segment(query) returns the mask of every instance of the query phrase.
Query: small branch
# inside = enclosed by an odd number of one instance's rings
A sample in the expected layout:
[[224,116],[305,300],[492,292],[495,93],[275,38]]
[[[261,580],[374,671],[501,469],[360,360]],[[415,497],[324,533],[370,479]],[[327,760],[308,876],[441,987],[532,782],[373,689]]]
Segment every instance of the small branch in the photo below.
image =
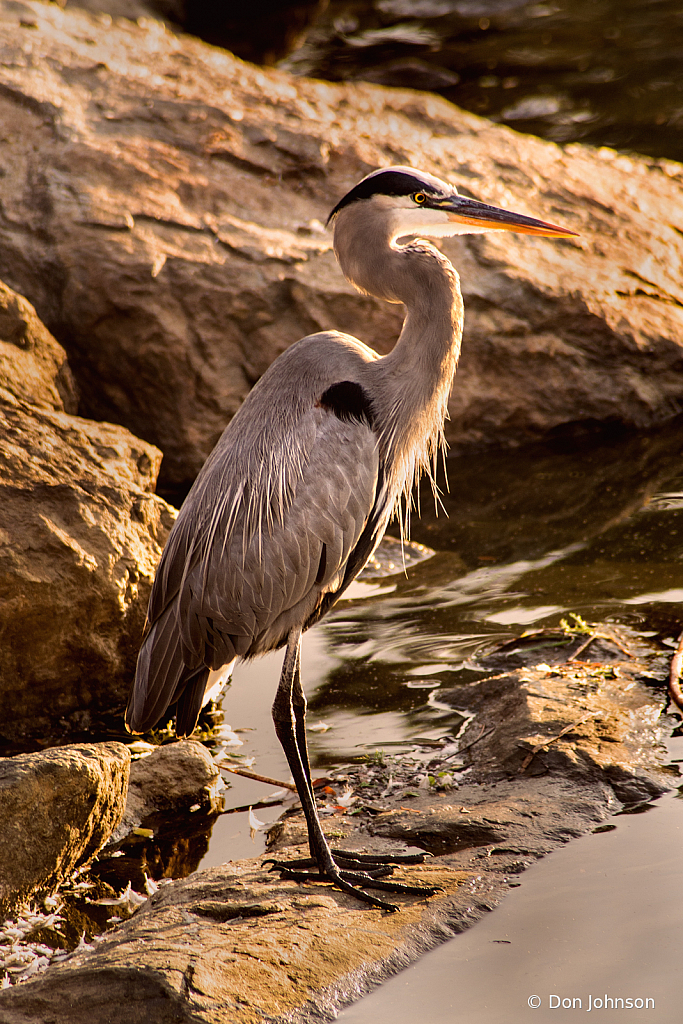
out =
[[589,712],[576,722],[565,727],[557,734],[532,748],[532,749],[524,760],[519,770],[519,773],[523,772],[538,752],[546,748],[552,743],[558,740],[585,722],[590,718],[595,716],[598,712]]
[[574,653],[567,658],[567,662],[578,659],[579,655],[596,639],[603,639],[612,643],[620,649],[625,654],[630,658],[634,657],[633,655],[619,639],[612,635],[605,633],[597,632],[590,635],[577,649]]
[[237,813],[247,812],[251,809],[258,809],[282,805],[282,799],[275,799],[273,800],[267,800],[226,809],[221,812],[222,815]]
[[485,730],[485,726],[482,725],[478,736],[467,744],[459,748],[453,756],[459,755],[470,749],[481,740],[495,731],[495,726]]
[[574,653],[567,658],[568,662],[578,659],[579,655],[598,637],[594,635],[591,635],[580,645]]
[[287,789],[293,792],[298,792],[294,784],[275,779],[252,772],[246,769],[236,767],[229,765],[216,762],[218,767],[223,770],[269,785],[281,788]]
[[681,632],[678,641],[676,650],[671,660],[669,680],[669,694],[672,701],[679,709],[683,711],[683,692],[681,689],[681,674],[683,667],[683,632]]

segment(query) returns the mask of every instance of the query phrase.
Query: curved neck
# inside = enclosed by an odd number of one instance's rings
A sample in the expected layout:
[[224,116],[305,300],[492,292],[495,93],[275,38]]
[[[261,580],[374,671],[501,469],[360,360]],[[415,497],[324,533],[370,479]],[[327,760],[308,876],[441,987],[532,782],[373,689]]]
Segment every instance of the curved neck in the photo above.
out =
[[341,210],[336,218],[334,238],[335,252],[344,275],[360,290],[392,302],[403,302],[406,307],[406,318],[397,343],[389,354],[372,365],[371,395],[380,428],[380,441],[391,454],[403,479],[400,490],[411,487],[421,468],[428,468],[427,464],[443,437],[443,425],[460,349],[463,320],[463,307],[458,276],[450,261],[432,245],[423,241],[400,245],[396,243],[396,231],[389,208],[369,205],[361,220],[352,206]]

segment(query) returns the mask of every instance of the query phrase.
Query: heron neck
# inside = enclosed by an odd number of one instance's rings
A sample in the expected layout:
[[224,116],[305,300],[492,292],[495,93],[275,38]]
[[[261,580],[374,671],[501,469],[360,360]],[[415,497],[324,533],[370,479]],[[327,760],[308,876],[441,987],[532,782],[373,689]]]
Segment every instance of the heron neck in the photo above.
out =
[[361,290],[391,302],[403,302],[406,308],[406,318],[397,343],[389,354],[371,365],[376,384],[372,397],[380,427],[380,441],[391,453],[399,475],[403,477],[401,488],[410,486],[425,464],[425,453],[432,455],[442,436],[448,401],[460,351],[463,319],[463,308],[458,276],[450,261],[431,244],[421,241],[400,245],[395,242],[389,218],[375,215],[358,230],[356,217],[341,217],[347,211],[341,210],[335,229],[335,252],[345,276]]

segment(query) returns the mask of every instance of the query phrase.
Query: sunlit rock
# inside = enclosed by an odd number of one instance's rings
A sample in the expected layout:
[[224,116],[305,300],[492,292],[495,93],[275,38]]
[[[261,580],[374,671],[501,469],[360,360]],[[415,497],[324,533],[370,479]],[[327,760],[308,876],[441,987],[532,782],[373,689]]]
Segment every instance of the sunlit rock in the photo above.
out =
[[126,747],[118,742],[60,747],[45,751],[0,759],[0,913],[6,916],[29,898],[38,894],[49,895],[79,867],[86,865],[106,842],[123,816],[128,780],[130,756]]
[[70,414],[75,408],[75,392],[63,349],[48,333],[27,301],[0,285],[0,603],[2,626],[0,653],[0,748],[10,753],[32,746],[83,736],[113,710],[119,718],[133,672],[151,584],[160,552],[175,515],[172,509],[152,493],[162,454],[118,425],[91,422]]
[[466,312],[463,354],[450,407],[450,442],[517,442],[577,421],[609,421],[646,427],[675,414],[683,400],[682,171],[677,164],[573,145],[564,149],[462,112],[439,97],[363,84],[337,85],[256,68],[152,21],[107,23],[78,9],[28,0],[20,6],[0,3],[0,38],[5,56],[0,68],[4,221],[0,224],[0,276],[27,296],[67,350],[80,389],[83,414],[120,423],[164,450],[163,485],[183,489],[195,474],[254,382],[285,347],[306,334],[329,327],[348,331],[386,353],[401,329],[402,309],[356,293],[339,272],[324,223],[331,208],[360,177],[380,165],[411,163],[451,180],[476,198],[564,224],[580,233],[579,239],[547,239],[502,232],[447,241],[444,245],[461,274]]

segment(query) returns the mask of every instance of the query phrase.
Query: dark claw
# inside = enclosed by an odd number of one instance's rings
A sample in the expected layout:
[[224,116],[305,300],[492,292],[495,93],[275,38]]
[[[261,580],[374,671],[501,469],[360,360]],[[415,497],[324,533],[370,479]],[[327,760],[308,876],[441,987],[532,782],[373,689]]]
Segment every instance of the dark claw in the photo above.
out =
[[390,912],[398,910],[397,906],[363,892],[363,889],[377,889],[382,891],[427,897],[443,890],[437,886],[418,886],[382,880],[392,873],[396,865],[420,864],[431,854],[402,854],[386,855],[364,854],[334,848],[331,852],[334,859],[328,870],[322,870],[314,858],[300,858],[289,861],[280,861],[275,858],[267,858],[263,863],[272,865],[271,870],[280,872],[283,877],[299,882],[328,882],[370,904]]
[[309,857],[310,858],[300,858],[285,862],[279,861],[275,858],[267,858],[262,861],[263,864],[269,864],[273,865],[270,871],[278,869],[276,868],[284,863],[285,863],[292,868],[317,868],[317,863],[314,859]]
[[[284,862],[271,859],[263,862],[272,864],[271,870],[278,870],[283,877],[299,882],[328,882],[372,905],[391,912],[398,911],[398,907],[364,893],[362,889],[373,889],[389,892],[430,897],[443,890],[437,886],[417,886],[382,880],[381,876],[393,870],[391,866],[384,866],[367,870],[352,871],[336,864],[336,869],[326,873],[319,870],[312,859],[307,858]],[[312,866],[317,870],[304,870]],[[373,858],[367,857],[366,860],[373,862]]]
[[373,878],[379,878],[391,875],[394,871],[395,865],[391,864],[383,864],[373,861],[359,861],[355,858],[343,857],[335,855],[334,860],[337,865],[340,869],[347,870],[356,871]]
[[432,854],[426,852],[415,854],[401,854],[399,853],[386,855],[376,854],[364,854],[338,849],[331,849],[332,855],[337,859],[343,858],[352,859],[360,863],[395,864],[419,864],[432,857]]
[[[351,874],[347,872],[330,873],[329,876],[318,871],[306,871],[289,868],[289,863],[272,861],[273,869],[281,872],[282,877],[299,882],[324,882],[334,885],[343,891],[351,894],[360,900],[388,912],[395,912],[399,910],[398,906],[372,896],[350,883],[346,878]],[[367,888],[379,888],[382,883],[364,875],[352,873],[354,878],[359,880],[360,884]]]
[[[387,874],[391,874],[396,865],[421,863],[431,854],[411,854],[381,855],[359,854],[354,852],[334,849],[331,852],[338,867],[366,872],[373,877],[381,877]],[[291,868],[299,869],[318,868],[318,863],[311,857],[294,859],[285,863]],[[273,858],[267,858],[263,863],[277,864],[282,863]]]
[[[311,858],[305,858],[282,862],[270,858],[261,862],[265,864],[272,864],[271,871],[280,870],[286,867],[288,872],[299,871],[308,879],[321,880],[317,862]],[[369,864],[360,864],[356,861],[345,858],[335,857],[335,862],[338,868],[342,869],[342,876],[350,869],[360,869],[359,873],[368,879],[385,877],[392,874],[394,869],[394,865],[385,865],[373,867]],[[309,872],[309,868],[314,870]]]
[[384,881],[373,875],[369,876],[362,872],[352,872],[344,870],[340,872],[342,878],[348,881],[353,882],[368,888],[378,889],[383,891],[428,896],[433,896],[438,891],[442,891],[439,887],[429,886],[417,886],[395,882]]

